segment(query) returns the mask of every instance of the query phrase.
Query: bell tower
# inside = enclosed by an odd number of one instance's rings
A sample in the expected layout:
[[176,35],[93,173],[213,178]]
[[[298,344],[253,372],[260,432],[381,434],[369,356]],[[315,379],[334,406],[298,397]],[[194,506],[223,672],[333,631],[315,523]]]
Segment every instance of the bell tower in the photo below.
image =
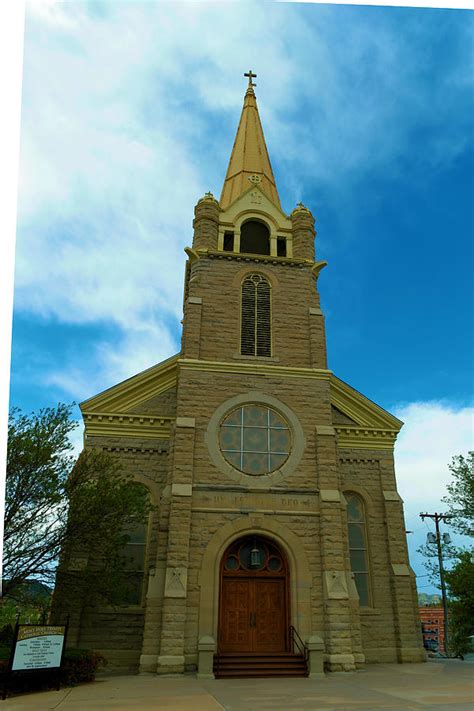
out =
[[[317,289],[317,277],[327,262],[315,261],[314,239],[315,235],[314,218],[309,209],[299,203],[289,216],[283,213],[265,141],[252,80],[256,75],[250,71],[245,75],[250,79],[219,203],[209,191],[195,206],[193,246],[187,253],[182,351],[184,357],[224,361],[257,358],[264,362],[296,367],[327,368],[324,321]],[[250,283],[244,279],[254,273],[261,279],[252,296]],[[268,341],[269,345],[258,347],[258,341]],[[269,282],[267,290],[262,280]]]

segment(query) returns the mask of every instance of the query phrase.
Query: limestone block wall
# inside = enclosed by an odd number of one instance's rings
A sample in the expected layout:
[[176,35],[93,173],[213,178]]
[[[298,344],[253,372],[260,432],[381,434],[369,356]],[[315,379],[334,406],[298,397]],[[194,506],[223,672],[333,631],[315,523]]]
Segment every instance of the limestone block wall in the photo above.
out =
[[172,417],[176,415],[176,388],[170,388],[164,392],[144,402],[137,405],[129,411],[132,413],[141,414],[154,414],[165,417]]
[[256,272],[267,276],[272,285],[272,357],[282,364],[297,367],[326,367],[324,325],[315,279],[309,268],[290,263],[274,266],[259,261],[228,259],[223,254],[222,258],[202,258],[192,263],[188,298],[185,307],[183,335],[183,356],[207,360],[228,361],[240,356],[240,316],[241,284],[246,274]]
[[260,377],[254,375],[199,371],[183,371],[180,376],[180,386],[178,392],[178,410],[183,416],[195,418],[194,463],[193,484],[202,483],[221,485],[231,483],[230,479],[217,468],[210,457],[206,437],[209,421],[215,410],[233,396],[244,395],[248,392],[272,395],[278,392],[278,399],[294,412],[300,423],[304,433],[305,445],[298,467],[279,484],[279,488],[293,488],[310,489],[316,487],[315,448],[315,422],[330,422],[331,413],[328,381],[315,379],[275,377],[268,376]]
[[409,566],[405,529],[401,500],[396,491],[392,453],[387,451],[340,450],[341,487],[343,491],[352,491],[360,495],[365,503],[372,602],[372,606],[360,609],[362,644],[367,662],[423,661],[423,657],[416,602],[413,592],[415,588],[414,577]]
[[[100,604],[92,608],[83,608],[80,600],[61,601],[59,592],[53,610],[53,617],[56,610],[64,615],[64,603],[71,608],[71,616],[69,640],[70,646],[90,648],[101,652],[108,659],[107,673],[133,673],[138,671],[140,655],[142,653],[144,624],[146,608],[145,597],[142,605],[124,607]],[[96,436],[87,438],[87,447],[102,449],[120,460],[124,471],[148,488],[151,494],[152,502],[157,508],[150,515],[146,553],[144,587],[147,587],[148,568],[155,565],[160,531],[160,503],[162,491],[168,477],[168,457],[169,441],[161,439],[151,440],[132,437],[103,437]],[[161,400],[168,403],[170,411],[174,407],[175,395],[171,393]]]
[[126,674],[137,673],[143,638],[143,624],[144,610],[135,608],[110,610],[106,608],[102,610],[98,610],[85,612],[82,616],[78,647],[100,651],[107,660],[106,673]]

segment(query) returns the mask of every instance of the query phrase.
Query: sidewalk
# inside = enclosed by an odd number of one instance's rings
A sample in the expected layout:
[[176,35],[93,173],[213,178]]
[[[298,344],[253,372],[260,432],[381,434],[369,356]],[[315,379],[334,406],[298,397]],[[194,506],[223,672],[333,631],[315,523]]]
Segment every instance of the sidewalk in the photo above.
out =
[[141,676],[103,677],[93,683],[73,688],[14,697],[0,703],[0,711],[125,711],[260,711],[376,711],[411,711],[433,709],[437,711],[474,711],[474,664],[457,660],[431,660],[425,664],[396,664],[373,665],[360,672],[331,674],[321,679],[282,679],[197,680],[194,676],[174,677]]

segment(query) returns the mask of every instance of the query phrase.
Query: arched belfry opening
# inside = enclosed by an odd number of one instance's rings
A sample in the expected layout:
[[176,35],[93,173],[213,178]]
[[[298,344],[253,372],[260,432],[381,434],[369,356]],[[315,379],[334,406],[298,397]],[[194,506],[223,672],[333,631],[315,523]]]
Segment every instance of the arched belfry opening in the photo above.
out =
[[240,252],[245,253],[253,254],[270,255],[270,232],[267,226],[263,223],[257,220],[249,220],[242,224],[240,235]]
[[275,542],[263,536],[251,534],[234,541],[226,550],[221,560],[220,583],[218,649],[219,654],[240,653],[280,653],[288,651],[289,639],[289,570],[286,556]]

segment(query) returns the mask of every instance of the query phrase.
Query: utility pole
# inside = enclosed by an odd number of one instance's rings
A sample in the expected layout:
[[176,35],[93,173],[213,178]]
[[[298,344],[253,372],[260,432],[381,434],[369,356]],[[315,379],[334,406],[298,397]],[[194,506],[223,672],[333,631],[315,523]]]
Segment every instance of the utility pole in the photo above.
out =
[[[436,539],[434,540],[434,534],[428,534],[428,543],[432,543],[436,542],[438,555],[440,583],[441,589],[444,614],[444,644],[446,656],[449,656],[448,645],[449,645],[448,622],[448,611],[443,562],[441,540],[441,535],[439,526],[439,522],[442,521],[446,523],[452,516],[444,514],[435,513],[431,514],[427,513],[420,513],[421,519],[429,518],[434,520],[436,529]],[[444,534],[445,543],[449,543],[449,534]]]

